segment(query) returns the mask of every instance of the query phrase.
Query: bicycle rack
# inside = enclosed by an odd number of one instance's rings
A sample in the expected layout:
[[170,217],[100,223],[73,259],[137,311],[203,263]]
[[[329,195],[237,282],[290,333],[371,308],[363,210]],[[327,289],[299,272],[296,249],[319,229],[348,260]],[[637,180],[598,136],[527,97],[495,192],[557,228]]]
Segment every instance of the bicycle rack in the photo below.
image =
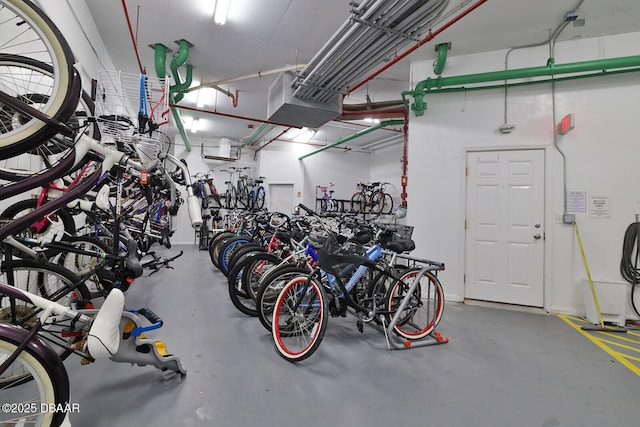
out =
[[437,271],[441,269],[433,266],[429,261],[411,258],[412,261],[426,264],[420,271],[411,285],[407,294],[402,300],[398,309],[389,324],[385,326],[384,318],[381,319],[383,323],[383,328],[387,344],[389,350],[398,349],[407,349],[417,347],[445,344],[449,342],[449,338],[436,331],[436,328],[428,335],[418,340],[409,340],[401,338],[394,332],[394,328],[397,323],[402,312],[406,306],[411,295],[418,285],[422,275],[428,271]]

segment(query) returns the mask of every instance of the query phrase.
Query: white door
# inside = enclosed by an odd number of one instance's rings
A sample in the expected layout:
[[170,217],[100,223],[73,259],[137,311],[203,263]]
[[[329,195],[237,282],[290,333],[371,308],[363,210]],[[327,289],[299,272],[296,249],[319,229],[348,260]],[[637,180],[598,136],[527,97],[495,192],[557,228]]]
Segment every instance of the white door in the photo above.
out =
[[294,184],[269,184],[268,187],[267,201],[269,211],[274,212],[280,212],[289,215],[291,215],[294,209]]
[[544,195],[544,150],[512,150],[504,151],[467,152],[467,192],[465,298],[538,307],[543,307]]

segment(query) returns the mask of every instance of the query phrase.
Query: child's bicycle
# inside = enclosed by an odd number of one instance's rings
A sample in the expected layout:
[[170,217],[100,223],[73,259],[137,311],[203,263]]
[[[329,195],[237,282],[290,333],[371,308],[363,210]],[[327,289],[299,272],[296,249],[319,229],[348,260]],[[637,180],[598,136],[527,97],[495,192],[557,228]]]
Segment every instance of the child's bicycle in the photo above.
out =
[[330,213],[338,211],[338,203],[333,197],[334,190],[329,189],[335,185],[332,183],[330,183],[326,186],[316,186],[316,196],[320,203],[320,213]]

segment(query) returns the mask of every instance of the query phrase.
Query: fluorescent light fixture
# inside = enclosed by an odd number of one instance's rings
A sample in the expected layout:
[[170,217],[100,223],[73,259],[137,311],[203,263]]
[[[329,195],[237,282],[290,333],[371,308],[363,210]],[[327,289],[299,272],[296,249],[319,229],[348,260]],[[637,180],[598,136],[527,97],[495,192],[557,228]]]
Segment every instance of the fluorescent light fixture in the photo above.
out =
[[190,130],[193,133],[197,133],[200,127],[200,119],[196,118],[197,119],[194,119],[191,125]]
[[364,121],[368,123],[380,124],[380,120],[379,119],[369,118],[365,118]]
[[294,143],[295,142],[300,142],[307,143],[312,139],[316,132],[315,130],[306,128],[302,128],[305,130],[293,138]]
[[226,21],[229,11],[231,0],[217,0],[215,7],[214,22],[220,25],[224,25]]

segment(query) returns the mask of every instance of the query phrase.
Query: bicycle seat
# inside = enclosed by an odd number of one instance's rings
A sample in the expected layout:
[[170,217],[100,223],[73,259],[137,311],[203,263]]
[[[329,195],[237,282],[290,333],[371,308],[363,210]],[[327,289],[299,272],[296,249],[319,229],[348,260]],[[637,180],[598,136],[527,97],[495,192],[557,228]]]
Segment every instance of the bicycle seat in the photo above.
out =
[[264,182],[264,181],[260,179],[256,179],[254,182],[257,184],[260,184]]
[[103,358],[109,358],[118,352],[120,341],[120,332],[119,325],[124,307],[124,295],[122,291],[118,289],[112,289],[102,305],[98,313],[94,319],[87,337],[87,350],[94,359]]
[[415,249],[415,242],[409,238],[404,240],[399,240],[390,242],[386,244],[386,248],[395,252],[399,254],[403,252],[409,252]]
[[130,239],[127,246],[128,250],[126,261],[126,265],[128,272],[131,277],[136,278],[142,276],[143,272],[143,267],[138,257],[137,253],[138,247],[136,241],[132,239]]

